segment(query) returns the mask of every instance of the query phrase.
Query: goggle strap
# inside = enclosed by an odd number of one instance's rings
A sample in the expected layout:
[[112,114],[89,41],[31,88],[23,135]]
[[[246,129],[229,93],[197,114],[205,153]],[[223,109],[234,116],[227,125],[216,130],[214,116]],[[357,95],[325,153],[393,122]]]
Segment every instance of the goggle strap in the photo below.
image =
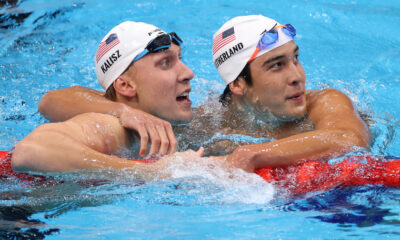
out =
[[165,46],[161,46],[156,48],[151,52],[156,52],[161,50],[164,49],[168,48],[171,46],[169,45],[163,45]]
[[250,62],[254,60],[259,52],[260,52],[260,48],[258,46],[252,55],[249,59],[248,62]]
[[[274,33],[277,34],[276,37],[276,39],[271,39],[271,41],[270,42],[265,45],[267,45],[266,47],[274,43],[275,43],[279,36],[277,30],[281,28],[283,33],[292,38],[296,35],[295,28],[289,24],[285,24],[287,25],[279,25],[275,26],[270,30],[264,33],[259,42],[260,42],[263,37],[265,36],[269,37],[271,36],[266,34],[270,33]],[[261,50],[260,43],[259,43],[256,49],[248,61],[249,62],[253,61]]]
[[[151,45],[156,38],[149,42],[149,43],[146,48],[133,59],[132,62],[134,62],[138,60],[150,52],[147,48]],[[179,46],[184,42],[175,34],[177,33],[171,33],[169,34],[168,34],[170,38],[170,42],[171,41],[177,42],[175,43]],[[163,49],[166,49],[170,47],[171,42],[167,45],[160,46],[156,48],[151,50],[151,52],[155,52],[159,51]]]
[[183,42],[174,35],[170,34],[170,36],[174,39],[172,40],[176,40],[175,41],[179,47]]
[[149,51],[146,49],[145,49],[135,57],[132,62],[134,62],[146,55]]

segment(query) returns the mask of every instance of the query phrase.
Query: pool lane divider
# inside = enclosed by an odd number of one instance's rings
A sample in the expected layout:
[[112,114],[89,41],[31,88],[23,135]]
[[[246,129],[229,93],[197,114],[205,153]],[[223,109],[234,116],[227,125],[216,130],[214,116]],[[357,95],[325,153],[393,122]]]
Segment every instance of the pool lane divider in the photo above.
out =
[[[382,158],[371,156],[353,156],[336,163],[329,163],[325,161],[306,161],[292,166],[275,168],[264,168],[258,169],[254,172],[265,180],[273,184],[279,188],[283,188],[293,194],[301,194],[310,192],[326,190],[340,186],[357,186],[369,184],[372,185],[384,185],[390,187],[400,187],[400,159],[392,157],[388,158]],[[0,179],[15,177],[25,182],[29,182],[35,185],[44,181],[49,180],[49,178],[41,175],[34,175],[26,173],[20,173],[13,171],[11,164],[11,152],[7,151],[0,151]]]

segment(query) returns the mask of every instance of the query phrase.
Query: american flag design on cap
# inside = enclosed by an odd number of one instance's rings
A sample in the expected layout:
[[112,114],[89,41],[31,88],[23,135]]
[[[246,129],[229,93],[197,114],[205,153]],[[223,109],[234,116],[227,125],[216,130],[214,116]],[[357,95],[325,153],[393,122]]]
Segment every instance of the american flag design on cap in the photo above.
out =
[[234,29],[234,27],[232,27],[222,32],[215,37],[213,43],[213,54],[214,54],[220,49],[231,42],[235,40],[236,40]]
[[96,63],[100,62],[99,61],[107,52],[120,43],[117,34],[113,33],[108,36],[108,37],[105,41],[101,42],[98,48],[96,55]]

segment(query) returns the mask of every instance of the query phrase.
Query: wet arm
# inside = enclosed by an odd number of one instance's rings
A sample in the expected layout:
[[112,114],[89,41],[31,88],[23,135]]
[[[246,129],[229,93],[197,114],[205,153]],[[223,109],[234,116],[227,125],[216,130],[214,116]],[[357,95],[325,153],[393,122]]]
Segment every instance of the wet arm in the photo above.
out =
[[18,144],[13,153],[12,164],[15,171],[60,172],[81,169],[99,169],[112,168],[117,169],[135,167],[138,163],[114,156],[108,155],[111,153],[128,144],[128,140],[126,131],[120,124],[117,118],[107,115],[90,113],[77,116],[66,122],[45,124],[36,129]]
[[118,116],[118,114],[121,110],[124,104],[111,101],[105,98],[103,92],[97,91],[89,88],[78,86],[74,86],[68,88],[49,91],[44,95],[39,103],[39,112],[50,121],[55,122],[67,120],[79,114],[84,113],[91,112],[104,113]]
[[370,139],[369,131],[367,127],[357,114],[349,98],[342,93],[336,90],[324,90],[312,99],[309,112],[309,117],[313,122],[315,126],[315,130],[295,135],[289,137],[266,143],[243,146],[236,149],[232,154],[228,156],[227,161],[234,166],[242,168],[250,172],[257,168],[268,167],[277,167],[295,164],[305,160],[313,160],[336,156],[343,154],[352,150],[353,146],[364,147],[368,147]]
[[116,102],[106,99],[103,92],[98,91],[88,88],[77,86],[58,90],[53,90],[45,94],[42,98],[39,104],[39,112],[49,120],[55,122],[67,120],[79,114],[91,112],[107,114],[118,117],[122,125],[127,128],[134,130],[140,135],[141,142],[140,155],[144,156],[147,151],[148,142],[151,141],[151,147],[148,153],[149,155],[156,154],[164,155],[174,153],[177,147],[177,141],[170,123],[140,110],[130,107],[123,103]]

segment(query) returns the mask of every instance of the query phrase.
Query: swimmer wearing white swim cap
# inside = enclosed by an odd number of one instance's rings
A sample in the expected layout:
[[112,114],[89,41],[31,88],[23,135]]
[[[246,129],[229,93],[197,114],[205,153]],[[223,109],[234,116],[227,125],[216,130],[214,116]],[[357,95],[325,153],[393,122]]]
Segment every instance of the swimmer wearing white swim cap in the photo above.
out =
[[[113,27],[104,33],[105,35],[99,38],[97,50],[94,56],[94,60],[97,79],[100,84],[106,91],[105,93],[82,87],[76,86],[65,89],[51,91],[43,96],[39,104],[39,110],[41,114],[51,121],[64,121],[78,114],[89,112],[95,112],[109,114],[117,117],[123,126],[138,133],[141,141],[140,153],[142,157],[147,151],[150,155],[155,153],[162,154],[174,152],[177,147],[177,141],[170,123],[182,123],[190,121],[193,116],[190,97],[191,88],[190,83],[194,73],[181,61],[182,55],[181,47],[183,43],[182,39],[174,32],[168,33],[156,26],[144,22],[126,21]],[[148,142],[151,142],[151,147],[148,152]]]
[[189,98],[190,88],[190,81],[193,77],[193,72],[180,60],[181,56],[181,50],[180,46],[183,42],[175,32],[168,33],[153,25],[141,22],[125,21],[111,29],[103,38],[100,43],[94,59],[96,67],[96,72],[97,78],[100,84],[106,91],[106,97],[112,100],[123,103],[133,108],[138,109],[169,121],[181,121],[186,122],[191,120],[192,116],[191,102]]
[[[220,76],[226,84],[226,89],[219,99],[225,107],[223,115],[226,120],[236,124],[232,126],[233,132],[247,132],[253,135],[276,139],[275,141],[259,144],[246,145],[238,148],[228,157],[228,161],[233,165],[252,171],[258,168],[269,166],[286,166],[310,159],[322,159],[343,154],[350,151],[356,147],[368,147],[370,142],[370,135],[369,130],[365,123],[361,120],[350,99],[340,91],[332,89],[319,90],[305,90],[306,75],[299,59],[300,49],[295,42],[296,30],[291,24],[282,24],[274,20],[261,15],[238,16],[224,23],[213,36],[213,47],[212,52],[213,62]],[[252,159],[244,162],[243,159]]]
[[[101,94],[96,95],[101,99],[96,104],[86,101],[93,98],[86,94],[79,94],[83,101],[62,90],[60,97],[67,102],[59,107],[50,107],[52,121],[66,121],[41,125],[33,131],[16,146],[11,162],[14,170],[19,171],[38,171],[43,172],[52,171],[61,172],[81,169],[132,168],[143,174],[155,171],[160,167],[166,167],[161,163],[147,164],[141,161],[131,161],[126,158],[136,158],[155,154],[159,156],[175,153],[177,142],[171,126],[171,122],[187,122],[191,120],[193,115],[189,94],[191,90],[190,82],[193,77],[193,73],[181,60],[182,51],[180,46],[183,42],[175,32],[168,33],[153,25],[141,22],[126,21],[112,28],[100,41],[94,59],[96,67],[96,73],[99,83],[106,91],[105,95]],[[43,114],[43,105],[49,104],[53,106],[52,100],[48,101],[42,99],[39,108]],[[115,153],[129,148],[129,156]],[[49,93],[43,99],[50,99],[55,94]],[[112,100],[106,102],[104,98]],[[147,149],[150,141],[151,147]],[[202,154],[201,150],[197,154]]]

